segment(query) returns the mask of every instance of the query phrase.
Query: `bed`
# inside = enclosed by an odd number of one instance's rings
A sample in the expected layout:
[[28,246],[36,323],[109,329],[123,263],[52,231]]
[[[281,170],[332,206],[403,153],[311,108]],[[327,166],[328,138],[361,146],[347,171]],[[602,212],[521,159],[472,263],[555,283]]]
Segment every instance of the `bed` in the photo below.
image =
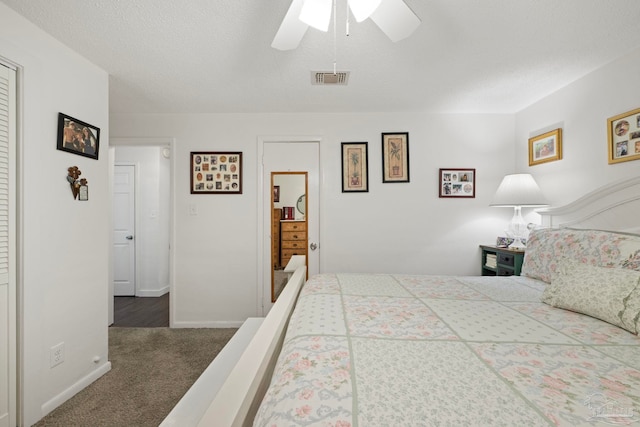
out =
[[637,335],[640,319],[640,235],[630,234],[640,232],[640,177],[611,184],[567,206],[540,212],[547,227],[533,232],[529,239],[522,276],[500,277],[421,276],[398,274],[323,274],[312,277],[302,286],[303,271],[297,272],[250,344],[198,425],[253,425],[257,426],[306,425],[346,426],[435,425],[564,425],[629,424],[640,420],[640,340]]

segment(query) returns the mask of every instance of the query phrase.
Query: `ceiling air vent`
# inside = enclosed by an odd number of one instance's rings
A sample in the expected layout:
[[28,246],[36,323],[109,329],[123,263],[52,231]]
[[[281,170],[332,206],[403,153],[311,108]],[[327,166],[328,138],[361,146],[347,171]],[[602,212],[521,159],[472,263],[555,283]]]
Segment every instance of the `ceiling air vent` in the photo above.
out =
[[348,71],[339,71],[335,73],[331,72],[327,72],[311,71],[311,85],[348,85],[349,73]]

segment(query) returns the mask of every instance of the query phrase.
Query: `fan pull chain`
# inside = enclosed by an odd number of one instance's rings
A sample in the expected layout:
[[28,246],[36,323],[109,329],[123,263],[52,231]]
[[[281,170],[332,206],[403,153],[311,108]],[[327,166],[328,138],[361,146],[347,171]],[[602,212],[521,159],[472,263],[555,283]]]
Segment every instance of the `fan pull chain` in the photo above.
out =
[[333,0],[333,28],[334,48],[334,52],[333,73],[335,75],[337,75],[337,21],[336,0]]
[[347,1],[346,16],[346,26],[345,31],[347,38],[350,34],[350,9]]

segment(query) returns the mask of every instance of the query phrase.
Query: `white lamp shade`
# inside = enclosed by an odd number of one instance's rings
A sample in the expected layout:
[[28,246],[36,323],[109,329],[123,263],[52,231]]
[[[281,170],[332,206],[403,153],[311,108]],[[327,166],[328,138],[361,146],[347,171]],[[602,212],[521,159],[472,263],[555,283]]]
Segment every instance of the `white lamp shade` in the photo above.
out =
[[498,207],[507,207],[522,206],[526,207],[547,206],[548,203],[531,174],[511,174],[504,177],[489,206]]
[[310,26],[322,31],[327,32],[330,24],[332,7],[332,0],[305,0],[299,16],[299,20]]

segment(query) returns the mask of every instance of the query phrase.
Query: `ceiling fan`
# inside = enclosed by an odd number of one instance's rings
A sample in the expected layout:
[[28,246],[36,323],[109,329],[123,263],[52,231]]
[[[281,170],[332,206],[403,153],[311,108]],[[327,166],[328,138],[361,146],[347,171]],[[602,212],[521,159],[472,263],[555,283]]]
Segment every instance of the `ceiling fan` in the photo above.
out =
[[[309,26],[313,27],[322,31],[328,31],[335,0],[293,0],[271,45],[274,49],[285,50],[296,49]],[[407,37],[420,25],[421,21],[403,0],[347,0],[351,12],[358,23],[370,18],[394,43]]]

